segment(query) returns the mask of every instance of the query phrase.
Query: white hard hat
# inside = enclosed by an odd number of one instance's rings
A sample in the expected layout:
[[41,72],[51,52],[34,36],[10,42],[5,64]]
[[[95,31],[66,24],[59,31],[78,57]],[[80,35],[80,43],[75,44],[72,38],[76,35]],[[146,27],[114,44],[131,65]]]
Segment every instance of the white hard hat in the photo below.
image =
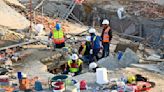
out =
[[107,19],[104,19],[102,23],[103,24],[107,24],[108,26],[109,22]]
[[93,62],[89,64],[89,69],[93,69],[97,67],[97,64],[94,62]]
[[72,60],[77,60],[78,59],[78,55],[77,54],[73,54],[71,57]]
[[91,41],[91,36],[86,36],[86,41]]
[[89,33],[95,33],[97,31],[93,28],[90,28],[89,31]]
[[28,76],[26,74],[22,74],[22,77],[25,78]]

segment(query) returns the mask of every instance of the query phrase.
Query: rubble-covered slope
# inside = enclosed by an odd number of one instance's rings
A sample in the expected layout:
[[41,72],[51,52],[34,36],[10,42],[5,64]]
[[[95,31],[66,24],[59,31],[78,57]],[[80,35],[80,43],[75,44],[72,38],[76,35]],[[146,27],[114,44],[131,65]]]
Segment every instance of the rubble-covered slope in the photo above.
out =
[[30,22],[23,16],[15,10],[13,9],[2,0],[0,0],[0,18],[1,22],[0,20],[0,25],[6,27],[10,29],[23,29],[29,26]]

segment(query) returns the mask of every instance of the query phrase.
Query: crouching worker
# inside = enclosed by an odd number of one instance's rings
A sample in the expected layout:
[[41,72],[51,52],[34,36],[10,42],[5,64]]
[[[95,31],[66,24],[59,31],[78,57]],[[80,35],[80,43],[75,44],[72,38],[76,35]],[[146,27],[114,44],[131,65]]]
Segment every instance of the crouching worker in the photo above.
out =
[[71,57],[71,60],[68,61],[66,71],[63,72],[63,74],[67,74],[71,73],[75,76],[80,74],[82,70],[83,61],[79,59],[78,55],[77,54],[73,54]]
[[89,64],[91,57],[90,53],[91,45],[91,41],[90,43],[91,39],[91,36],[86,36],[86,40],[84,43],[83,41],[79,49],[79,55],[80,53],[79,57],[85,62],[88,62]]

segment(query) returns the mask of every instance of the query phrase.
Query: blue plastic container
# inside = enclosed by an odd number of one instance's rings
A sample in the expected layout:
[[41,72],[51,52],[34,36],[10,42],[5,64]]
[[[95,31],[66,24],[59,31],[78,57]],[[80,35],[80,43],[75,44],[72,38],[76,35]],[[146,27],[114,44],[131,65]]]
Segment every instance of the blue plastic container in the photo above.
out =
[[118,51],[117,55],[117,59],[120,60],[121,60],[122,56],[123,56],[123,52],[119,51]]
[[17,72],[17,76],[20,81],[22,78],[22,72]]

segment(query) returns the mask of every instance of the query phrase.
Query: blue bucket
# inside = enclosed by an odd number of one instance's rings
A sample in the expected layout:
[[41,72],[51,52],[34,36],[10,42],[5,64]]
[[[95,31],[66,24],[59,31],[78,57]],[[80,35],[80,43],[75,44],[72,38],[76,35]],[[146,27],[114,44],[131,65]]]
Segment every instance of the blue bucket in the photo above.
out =
[[22,78],[22,72],[17,72],[17,76],[20,81]]
[[117,55],[117,59],[120,60],[121,60],[122,56],[123,56],[123,52],[119,51],[118,51]]

